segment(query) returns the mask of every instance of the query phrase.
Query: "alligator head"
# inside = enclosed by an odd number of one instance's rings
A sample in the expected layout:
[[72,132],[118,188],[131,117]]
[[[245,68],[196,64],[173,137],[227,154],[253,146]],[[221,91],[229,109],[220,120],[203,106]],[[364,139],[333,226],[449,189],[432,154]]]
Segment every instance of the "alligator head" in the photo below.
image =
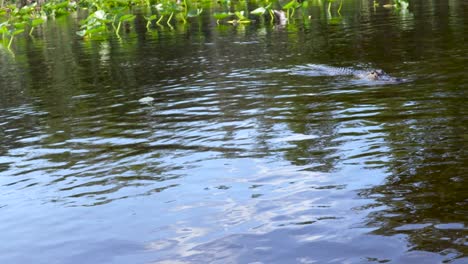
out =
[[398,78],[393,77],[387,74],[382,70],[378,69],[379,70],[373,70],[367,73],[366,78],[370,80],[378,81],[391,82],[401,82],[402,80]]

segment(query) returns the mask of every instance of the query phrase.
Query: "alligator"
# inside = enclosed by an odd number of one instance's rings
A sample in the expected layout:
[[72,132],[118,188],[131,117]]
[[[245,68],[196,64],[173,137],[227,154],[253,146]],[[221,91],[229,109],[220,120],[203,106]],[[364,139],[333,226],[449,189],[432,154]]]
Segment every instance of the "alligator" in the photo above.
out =
[[314,64],[310,64],[305,66],[301,66],[300,70],[303,74],[319,76],[325,75],[326,76],[336,76],[340,75],[345,76],[352,76],[359,79],[372,81],[376,81],[388,83],[400,83],[404,81],[403,79],[393,77],[384,72],[383,70],[379,69],[362,70],[350,68],[342,67],[336,67],[324,65]]

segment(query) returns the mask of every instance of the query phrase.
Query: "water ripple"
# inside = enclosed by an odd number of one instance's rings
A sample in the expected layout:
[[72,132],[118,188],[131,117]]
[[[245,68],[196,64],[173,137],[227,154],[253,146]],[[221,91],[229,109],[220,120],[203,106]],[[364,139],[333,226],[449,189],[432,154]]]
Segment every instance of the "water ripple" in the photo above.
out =
[[[61,35],[46,28],[25,54],[20,52],[16,63],[2,57],[0,103],[0,234],[7,243],[0,248],[0,261],[7,263],[65,263],[80,262],[152,263],[176,262],[199,263],[288,263],[367,262],[428,263],[463,260],[466,255],[466,100],[465,50],[462,30],[453,27],[455,18],[462,19],[457,8],[440,9],[451,13],[447,22],[431,13],[437,4],[419,5],[413,0],[418,16],[368,5],[344,4],[342,16],[317,14],[321,7],[311,3],[311,18],[300,23],[292,21],[284,28],[255,25],[242,27],[218,26],[201,30],[193,24],[172,30],[159,28],[107,41],[82,41],[70,29],[71,35]],[[313,65],[336,65],[358,69],[381,68],[395,76],[407,78],[410,82],[393,84],[356,80],[349,76],[334,76],[311,69]],[[349,9],[359,7],[359,16],[349,15]],[[144,103],[138,101],[146,96],[154,99]],[[61,49],[59,43],[75,43]],[[136,20],[134,26],[139,29],[141,21]]]

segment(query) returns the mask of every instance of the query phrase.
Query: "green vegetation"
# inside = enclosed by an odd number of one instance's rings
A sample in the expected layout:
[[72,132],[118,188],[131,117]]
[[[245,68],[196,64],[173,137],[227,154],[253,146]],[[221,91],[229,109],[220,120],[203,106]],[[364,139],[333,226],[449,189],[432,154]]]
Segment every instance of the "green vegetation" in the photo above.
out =
[[[77,34],[85,38],[105,37],[114,34],[119,38],[123,28],[131,30],[132,21],[137,18],[137,14],[141,14],[146,21],[146,27],[149,31],[156,26],[162,27],[166,25],[172,28],[172,24],[179,23],[187,23],[192,19],[200,16],[207,9],[217,23],[227,23],[235,25],[251,23],[252,21],[276,23],[275,21],[281,24],[288,23],[294,16],[307,17],[307,6],[311,3],[326,7],[330,18],[333,5],[338,15],[342,8],[344,0],[292,0],[288,1],[278,0],[220,0],[216,1],[208,0],[82,0],[78,1],[72,0],[56,0],[31,2],[31,0],[21,0],[17,3],[6,0],[0,0],[0,36],[4,44],[9,50],[16,36],[21,35],[26,36],[25,31],[31,36],[35,29],[49,19],[69,14],[78,10],[85,10],[87,17],[81,21],[81,26]],[[404,9],[408,6],[407,0],[393,0],[391,6]]]

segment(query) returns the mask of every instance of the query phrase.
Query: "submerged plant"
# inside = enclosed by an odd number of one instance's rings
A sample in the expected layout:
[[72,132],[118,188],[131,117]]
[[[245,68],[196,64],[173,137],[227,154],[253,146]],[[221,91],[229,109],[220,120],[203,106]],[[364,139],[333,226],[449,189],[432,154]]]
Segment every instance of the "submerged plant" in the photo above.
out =
[[275,9],[274,11],[271,7],[272,5],[271,3],[265,6],[266,7],[261,6],[254,10],[250,12],[251,14],[256,15],[260,17],[262,17],[267,14],[269,14],[270,18],[270,21],[273,23],[275,15]]
[[389,4],[383,5],[383,7],[388,8],[395,8],[404,10],[408,8],[409,5],[408,0],[396,0],[392,1],[394,2],[393,4]]
[[150,16],[144,16],[144,17],[147,22],[146,27],[148,30],[152,22],[153,21],[157,19],[157,15],[152,15]]
[[108,19],[108,14],[102,10],[98,10],[90,15],[83,21],[82,22],[81,30],[77,32],[77,34],[83,37],[91,37],[96,34],[101,34],[105,32],[107,32],[107,24],[112,22],[112,20]]
[[213,16],[216,20],[217,24],[219,24],[220,20],[226,19],[227,18],[234,14],[232,13],[226,12],[216,13],[216,11],[213,15]]
[[299,8],[302,5],[296,0],[292,0],[286,4],[282,7],[282,9],[287,11],[286,19],[287,17],[288,19],[294,15],[295,11],[295,9]]
[[45,19],[41,18],[34,18],[36,19],[31,19],[30,24],[31,30],[30,28],[29,35],[32,35],[33,30],[38,26],[44,23],[45,21]]
[[0,24],[0,31],[3,40],[8,40],[7,47],[9,50],[15,37],[16,36],[21,33],[24,32],[24,25],[21,23],[11,24],[7,21]]
[[136,17],[135,15],[131,14],[125,14],[127,15],[123,15],[118,18],[118,24],[116,30],[115,28],[115,32],[119,37],[119,33],[122,23],[127,22],[133,21]]
[[228,23],[235,24],[244,24],[252,22],[245,16],[244,15],[244,11],[238,11],[233,14],[236,16],[236,19],[228,21]]
[[158,19],[156,23],[159,24],[165,16],[169,15],[169,17],[167,21],[166,22],[169,26],[175,12],[179,11],[179,7],[176,3],[176,2],[169,0],[165,0],[165,1],[156,5],[156,8],[159,14],[160,14],[160,18]]
[[408,0],[395,0],[395,3],[397,7],[403,9],[407,9],[409,5]]

